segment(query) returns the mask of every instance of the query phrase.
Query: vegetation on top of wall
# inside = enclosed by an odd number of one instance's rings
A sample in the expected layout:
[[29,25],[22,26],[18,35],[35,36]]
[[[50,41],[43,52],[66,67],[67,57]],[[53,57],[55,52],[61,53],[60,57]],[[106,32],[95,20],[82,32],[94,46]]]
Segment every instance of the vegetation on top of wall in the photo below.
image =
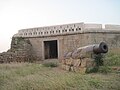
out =
[[16,37],[16,39],[20,41],[25,39],[22,37]]
[[23,41],[29,44],[31,44],[29,40],[24,38],[25,37],[16,37],[18,43]]
[[12,39],[12,43],[10,44],[16,44],[14,45],[19,44],[19,42],[24,40],[24,38],[22,37],[13,37]]
[[12,51],[13,49],[18,50],[16,49],[26,48],[24,47],[29,45],[32,46],[29,40],[22,37],[14,37],[12,38],[11,47]]

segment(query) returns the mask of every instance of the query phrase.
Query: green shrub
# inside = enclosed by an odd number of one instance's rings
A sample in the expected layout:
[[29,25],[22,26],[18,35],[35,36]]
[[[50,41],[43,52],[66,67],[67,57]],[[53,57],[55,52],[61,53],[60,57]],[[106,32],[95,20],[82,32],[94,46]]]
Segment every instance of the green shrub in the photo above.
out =
[[95,67],[91,67],[87,68],[86,73],[94,73],[98,72],[99,68],[99,66],[102,66],[103,64],[103,60],[104,56],[102,54],[98,54],[96,55],[95,53],[94,57],[93,57],[96,63],[96,66]]
[[103,58],[104,58],[103,54],[96,54],[98,55],[94,55],[94,57],[96,64],[98,67],[103,65]]
[[42,64],[44,65],[42,66],[49,67],[57,67],[58,65],[58,63],[54,62],[47,62]]
[[102,73],[106,74],[111,72],[112,71],[110,67],[108,66],[100,66],[98,71],[101,73]]
[[86,73],[94,73],[98,72],[99,67],[95,66],[97,67],[93,67],[89,68],[91,67],[87,68]]
[[111,53],[107,55],[104,60],[104,65],[107,66],[105,65],[110,66],[120,66],[120,55],[116,54],[113,54]]

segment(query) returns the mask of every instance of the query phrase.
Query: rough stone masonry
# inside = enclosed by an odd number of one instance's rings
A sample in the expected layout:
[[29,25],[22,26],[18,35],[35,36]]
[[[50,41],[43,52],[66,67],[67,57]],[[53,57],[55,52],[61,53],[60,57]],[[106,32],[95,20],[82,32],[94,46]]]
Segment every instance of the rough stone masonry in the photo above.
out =
[[59,25],[49,26],[32,28],[22,29],[20,30],[14,35],[13,36],[11,44],[11,49],[6,52],[1,53],[0,56],[0,61],[1,63],[6,62],[16,61],[20,62],[27,61],[31,61],[38,60],[36,61],[55,59],[61,61],[63,58],[64,54],[66,54],[66,52],[69,52],[77,48],[92,44],[97,44],[101,42],[102,41],[106,42],[110,50],[115,49],[117,50],[120,49],[120,25],[105,25],[105,28],[103,28],[102,24],[87,24],[82,22],[80,23],[76,23]]

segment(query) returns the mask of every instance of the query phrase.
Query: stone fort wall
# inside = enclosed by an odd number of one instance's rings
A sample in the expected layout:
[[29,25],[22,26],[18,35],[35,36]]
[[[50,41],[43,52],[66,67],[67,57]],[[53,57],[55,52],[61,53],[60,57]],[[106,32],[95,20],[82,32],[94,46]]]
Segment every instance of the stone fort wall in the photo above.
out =
[[44,42],[46,41],[50,41],[57,40],[58,55],[58,59],[62,60],[61,59],[63,58],[64,54],[77,48],[83,46],[98,43],[102,41],[105,41],[108,45],[110,49],[115,48],[120,48],[120,25],[105,25],[105,28],[102,28],[102,24],[89,24],[79,23],[76,23],[72,24],[68,24],[62,25],[50,26],[44,27],[32,28],[19,30],[19,32],[12,37],[24,37],[25,39],[29,39],[32,45],[33,51],[32,53],[41,60],[44,60],[45,58],[45,47]]

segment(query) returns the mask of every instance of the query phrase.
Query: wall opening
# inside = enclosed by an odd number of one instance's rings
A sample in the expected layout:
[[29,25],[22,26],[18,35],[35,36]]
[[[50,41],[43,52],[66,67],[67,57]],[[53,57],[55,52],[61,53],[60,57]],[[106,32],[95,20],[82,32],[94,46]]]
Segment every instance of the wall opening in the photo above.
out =
[[58,47],[57,43],[58,45],[57,40],[53,40],[51,41],[44,41],[44,55],[45,59],[57,59],[58,57]]

